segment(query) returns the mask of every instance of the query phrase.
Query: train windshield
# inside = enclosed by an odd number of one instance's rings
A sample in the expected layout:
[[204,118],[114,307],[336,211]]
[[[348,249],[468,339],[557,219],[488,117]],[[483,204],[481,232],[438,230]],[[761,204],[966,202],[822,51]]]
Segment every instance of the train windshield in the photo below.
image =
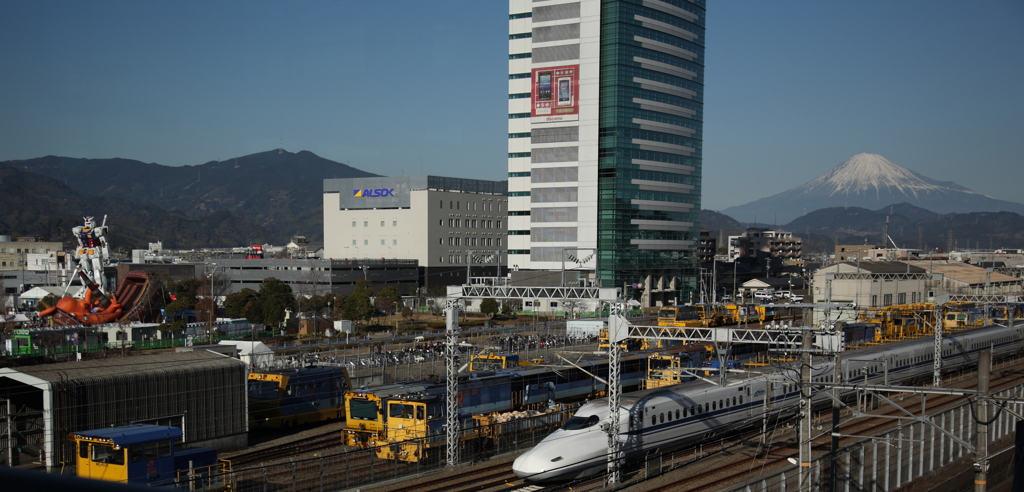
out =
[[476,371],[481,371],[483,372],[492,371],[496,372],[503,369],[502,362],[500,359],[477,359],[472,362],[473,370]]
[[590,427],[596,425],[599,421],[599,417],[595,415],[592,415],[587,417],[579,416],[573,416],[560,428],[563,430],[578,430]]
[[364,420],[368,420],[377,421],[377,402],[360,399],[349,399],[349,419]]
[[248,382],[248,394],[250,398],[257,399],[276,399],[278,396],[278,386],[277,382],[271,381],[258,381],[254,380]]

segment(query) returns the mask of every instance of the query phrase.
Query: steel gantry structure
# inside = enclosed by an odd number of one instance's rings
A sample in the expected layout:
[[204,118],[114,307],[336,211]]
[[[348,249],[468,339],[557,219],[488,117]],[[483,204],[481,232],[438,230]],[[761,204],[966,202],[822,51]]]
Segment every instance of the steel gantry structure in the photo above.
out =
[[[796,327],[786,324],[775,324],[755,329],[720,327],[715,328],[697,327],[640,326],[631,324],[621,313],[623,309],[621,303],[618,308],[613,308],[608,320],[609,340],[609,372],[608,391],[609,421],[606,430],[609,436],[608,462],[606,484],[610,486],[620,483],[621,444],[618,439],[620,381],[617,372],[621,342],[629,338],[653,340],[671,340],[702,343],[712,343],[718,348],[721,344],[744,343],[766,344],[772,349],[794,354],[799,353],[806,359],[813,353],[825,355],[842,351],[844,347],[843,334],[835,332],[833,324],[823,328],[805,327]],[[806,426],[810,426],[810,385],[801,380],[801,397]],[[810,439],[801,439],[801,465],[810,461]],[[833,308],[850,306],[835,304],[799,304],[795,307]],[[809,483],[810,477],[806,466],[800,466],[801,484],[806,487]],[[720,363],[719,384],[725,384],[726,367]],[[801,379],[809,379],[810,375],[801,373]],[[813,348],[816,336],[818,348]],[[809,367],[809,361],[805,361],[804,368]],[[720,358],[723,351],[719,350]]]

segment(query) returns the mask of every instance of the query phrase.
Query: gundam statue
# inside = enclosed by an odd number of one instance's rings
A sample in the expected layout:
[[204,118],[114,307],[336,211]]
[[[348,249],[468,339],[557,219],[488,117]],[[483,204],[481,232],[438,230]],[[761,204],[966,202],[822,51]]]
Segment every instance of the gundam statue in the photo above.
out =
[[77,264],[77,269],[83,273],[104,295],[108,294],[103,277],[103,268],[109,260],[109,251],[106,238],[106,216],[104,216],[103,224],[97,227],[93,217],[84,217],[84,226],[76,226],[72,230],[78,241],[78,247],[75,252],[74,258]]

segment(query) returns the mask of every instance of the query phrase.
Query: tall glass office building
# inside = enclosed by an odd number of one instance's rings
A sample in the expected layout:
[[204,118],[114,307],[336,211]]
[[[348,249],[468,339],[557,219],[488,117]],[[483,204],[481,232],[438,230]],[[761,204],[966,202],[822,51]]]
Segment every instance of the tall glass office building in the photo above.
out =
[[626,286],[650,305],[688,301],[697,279],[695,251],[699,236],[705,0],[509,0],[509,265],[520,270],[580,270],[603,287]]

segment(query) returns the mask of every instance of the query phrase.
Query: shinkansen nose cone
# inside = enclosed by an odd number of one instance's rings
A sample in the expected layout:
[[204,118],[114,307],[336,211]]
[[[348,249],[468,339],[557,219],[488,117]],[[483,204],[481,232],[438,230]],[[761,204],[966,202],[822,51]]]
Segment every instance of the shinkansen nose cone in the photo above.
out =
[[512,470],[515,475],[528,481],[545,481],[564,476],[565,472],[561,467],[567,463],[564,456],[554,456],[549,453],[545,446],[536,446],[518,457],[513,463]]
[[598,472],[606,466],[607,441],[602,433],[587,433],[582,435],[568,436],[551,436],[517,458],[513,463],[512,470],[517,476],[531,482],[542,482],[556,480],[565,480],[588,475]]

